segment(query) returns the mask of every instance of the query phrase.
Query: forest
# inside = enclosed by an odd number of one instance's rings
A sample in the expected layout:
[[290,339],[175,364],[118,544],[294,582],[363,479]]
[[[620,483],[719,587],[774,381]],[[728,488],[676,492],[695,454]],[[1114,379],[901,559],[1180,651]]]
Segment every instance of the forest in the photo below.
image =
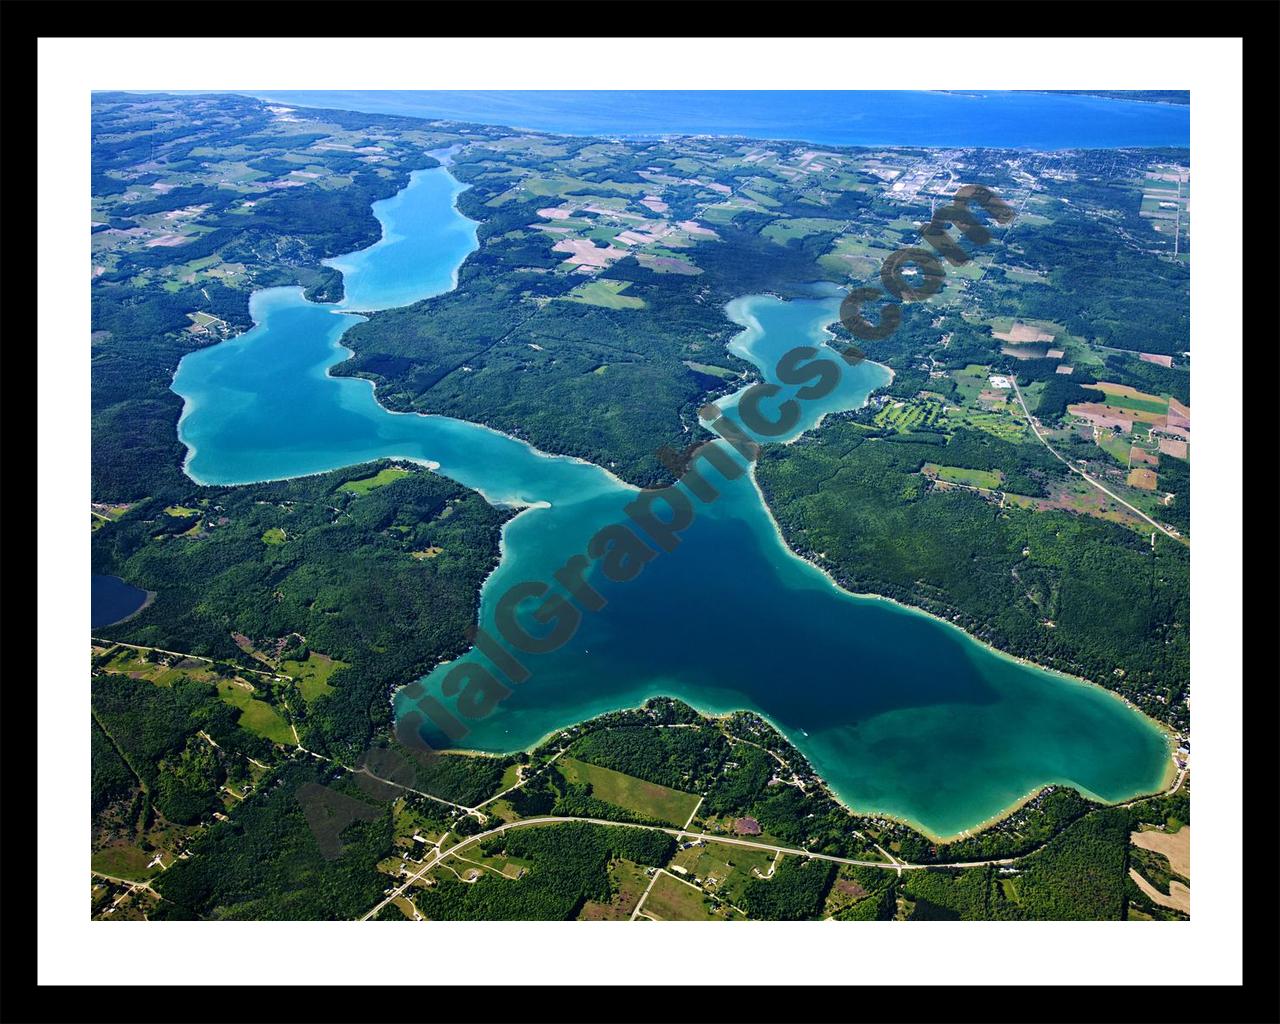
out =
[[936,869],[906,872],[902,884],[903,896],[913,904],[909,920],[1123,920],[1127,905],[1130,814],[1125,808],[1106,808],[1087,815],[1011,868],[990,865],[960,870]]
[[[186,490],[147,500],[92,534],[93,571],[118,575],[159,595],[140,615],[100,631],[105,637],[253,665],[231,636],[240,633],[261,650],[299,634],[308,648],[350,665],[332,674],[333,691],[310,702],[294,701],[291,708],[307,748],[351,759],[365,749],[375,732],[390,724],[389,690],[427,672],[439,660],[461,654],[469,647],[464,630],[475,621],[480,584],[497,561],[500,530],[507,517],[476,494],[423,470],[361,495],[340,491],[341,484],[376,472],[376,464],[291,481],[234,488],[202,488],[188,482]],[[287,540],[273,545],[263,540],[270,530],[282,530]],[[175,505],[198,511],[198,518],[168,513]],[[414,559],[412,552],[440,547],[437,557]]]
[[789,857],[783,859],[772,878],[766,880],[754,879],[746,884],[740,903],[751,919],[764,920],[808,920],[818,917],[835,874],[836,864],[827,861]]
[[415,900],[419,910],[430,920],[571,920],[587,900],[607,901],[612,894],[607,868],[613,858],[623,858],[643,866],[662,866],[674,853],[675,841],[659,831],[575,823],[515,829],[483,843],[485,854],[504,854],[533,862],[519,880],[508,880],[487,872],[475,883],[465,883],[440,873],[434,885],[419,892]]
[[[392,849],[392,825],[389,813],[369,803],[368,796],[343,774],[333,773],[309,760],[288,762],[264,786],[264,790],[238,807],[232,819],[215,824],[192,844],[190,859],[179,860],[152,883],[164,900],[162,914],[228,920],[351,920],[362,915],[380,900],[388,878],[375,867]],[[369,818],[354,821],[342,831],[342,856],[325,859],[296,794],[306,784],[330,787],[369,807]]]

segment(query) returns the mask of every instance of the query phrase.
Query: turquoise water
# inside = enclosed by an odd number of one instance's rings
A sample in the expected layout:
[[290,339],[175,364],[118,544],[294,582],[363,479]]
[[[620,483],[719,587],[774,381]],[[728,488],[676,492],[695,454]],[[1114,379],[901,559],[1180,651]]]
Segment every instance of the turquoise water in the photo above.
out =
[[[662,693],[710,711],[757,709],[785,731],[845,801],[858,810],[894,814],[943,836],[974,826],[1045,783],[1068,783],[1102,799],[1116,800],[1160,787],[1168,763],[1165,742],[1157,727],[1107,692],[999,657],[948,624],[886,602],[848,595],[785,548],[748,473],[728,482],[710,468],[704,475],[719,493],[711,502],[689,496],[692,518],[673,551],[658,554],[629,582],[610,583],[593,563],[587,579],[607,605],[585,616],[570,640],[554,653],[521,655],[530,675],[456,743],[473,749],[506,751],[528,747],[559,727]],[[377,405],[370,383],[326,374],[346,353],[339,339],[354,317],[340,308],[372,309],[380,296],[422,298],[448,288],[458,265],[475,244],[452,203],[458,189],[445,169],[416,173],[404,193],[375,210],[415,256],[411,273],[387,243],[335,262],[349,275],[344,307],[308,303],[297,288],[263,290],[252,297],[253,331],[184,358],[172,386],[187,401],[179,432],[189,449],[188,473],[200,483],[235,484],[313,473],[386,456],[417,459],[499,503],[531,505],[505,527],[503,560],[483,589],[480,622],[494,636],[497,603],[515,582],[546,581],[603,526],[630,522],[624,508],[638,493],[595,465],[540,453],[526,444],[478,425],[443,417],[394,414]],[[786,302],[766,296],[743,296],[726,310],[743,328],[731,346],[770,379],[777,355],[799,343],[823,345],[823,325],[837,319],[838,294]],[[825,412],[857,407],[889,371],[865,362],[843,371],[839,386],[826,399],[808,402],[792,436],[811,428]],[[425,690],[456,710],[456,700],[440,691],[449,664],[425,677]],[[490,660],[474,650],[459,661],[484,668]],[[520,622],[537,634],[530,615],[537,601],[521,608]],[[396,701],[399,715],[415,707],[403,690]],[[769,413],[797,390],[786,386],[765,412]],[[719,402],[732,411],[737,395]]]
[[465,186],[450,174],[438,169],[412,172],[409,187],[392,197],[373,204],[373,211],[383,227],[382,239],[367,249],[323,262],[344,273],[345,295],[338,308],[371,311],[408,305],[424,297],[445,292],[456,285],[456,272],[466,255],[476,248],[477,223],[451,212]]
[[1027,148],[1041,150],[1132,147],[1189,146],[1189,106],[1093,97],[1018,91],[985,91],[982,95],[904,90],[804,91],[658,91],[577,90],[437,91],[386,90],[382,91],[256,91],[247,94],[306,107],[333,108],[431,119],[440,118],[518,127],[570,135],[645,136],[697,134],[802,140],[829,145]]

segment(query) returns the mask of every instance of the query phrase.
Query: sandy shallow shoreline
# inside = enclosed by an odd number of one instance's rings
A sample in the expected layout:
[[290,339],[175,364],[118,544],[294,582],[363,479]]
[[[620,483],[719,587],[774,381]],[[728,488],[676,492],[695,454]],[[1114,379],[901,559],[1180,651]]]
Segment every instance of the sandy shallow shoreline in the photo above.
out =
[[[827,796],[851,814],[862,818],[879,818],[906,826],[936,843],[945,844],[974,837],[1012,816],[1050,787],[1072,788],[1100,808],[1123,806],[1142,799],[1163,795],[1173,791],[1179,775],[1169,761],[1166,776],[1158,789],[1133,795],[1117,801],[1106,801],[1071,781],[1047,781],[981,821],[951,834],[940,834],[905,815],[869,808],[859,808],[836,792],[803,752],[796,747],[817,778]],[[585,724],[602,715],[622,711],[641,711],[647,701],[658,698],[674,700],[692,707],[700,716],[713,721],[724,720],[739,712],[753,714],[766,722],[781,736],[795,747],[790,735],[766,713],[753,708],[738,708],[725,711],[710,710],[685,697],[676,697],[657,688],[640,698],[639,703],[623,705],[551,729],[528,746],[501,753],[465,747],[454,748],[454,752],[468,756],[492,757],[520,753],[530,753],[560,734]]]

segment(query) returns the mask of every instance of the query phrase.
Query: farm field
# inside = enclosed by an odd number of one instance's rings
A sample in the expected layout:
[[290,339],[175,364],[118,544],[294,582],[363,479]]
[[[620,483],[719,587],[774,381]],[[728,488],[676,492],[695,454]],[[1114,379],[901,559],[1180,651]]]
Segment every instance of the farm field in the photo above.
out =
[[995,490],[1004,484],[1004,474],[999,470],[991,470],[965,469],[926,462],[921,471],[924,475],[947,482]]
[[697,796],[655,784],[605,768],[564,757],[557,762],[561,772],[570,783],[590,783],[594,797],[624,808],[646,818],[667,822],[677,827],[684,826],[700,800]]
[[1051,342],[1063,329],[1061,325],[1046,321],[1037,321],[1019,320],[1008,317],[996,317],[989,321],[993,337],[1013,345],[1019,345]]
[[216,685],[221,700],[241,710],[239,726],[277,744],[292,747],[298,742],[288,724],[276,709],[264,702],[253,697],[251,692],[244,684],[223,680]]
[[1149,413],[1158,418],[1167,416],[1169,409],[1169,396],[1159,396],[1148,394],[1126,386],[1104,382],[1084,386],[1101,391],[1105,395],[1104,404],[1117,408],[1142,413]]
[[794,219],[773,221],[761,231],[761,236],[784,246],[791,240],[822,232],[835,232],[843,226],[842,222],[823,218],[796,218]]
[[1157,474],[1149,468],[1135,467],[1129,470],[1126,481],[1129,486],[1142,490],[1152,491],[1156,489],[1157,483]]
[[631,282],[608,280],[596,280],[579,286],[564,296],[564,301],[576,302],[611,309],[635,309],[644,308],[646,304],[643,299],[622,294],[629,286]]
[[732,919],[740,916],[725,908],[729,912],[715,910],[707,905],[712,902],[693,885],[664,872],[660,872],[640,907],[641,915],[660,921],[707,921]]
[[1190,826],[1183,825],[1175,834],[1155,829],[1136,832],[1131,835],[1131,841],[1135,846],[1164,855],[1168,860],[1172,870],[1183,877],[1190,878],[1190,849],[1191,837]]

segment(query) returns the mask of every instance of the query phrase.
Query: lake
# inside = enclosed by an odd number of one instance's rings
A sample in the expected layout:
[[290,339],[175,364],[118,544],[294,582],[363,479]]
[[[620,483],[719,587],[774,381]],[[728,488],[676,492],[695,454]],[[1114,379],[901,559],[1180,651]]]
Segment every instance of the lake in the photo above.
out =
[[[851,808],[897,816],[941,837],[979,824],[1045,784],[1063,783],[1110,802],[1161,788],[1169,771],[1168,743],[1158,727],[1103,689],[1027,666],[993,652],[947,623],[879,599],[850,596],[786,548],[748,472],[728,482],[707,471],[720,495],[710,503],[691,498],[697,514],[674,551],[657,556],[629,583],[610,583],[593,567],[588,579],[608,602],[604,610],[586,616],[570,642],[553,653],[523,656],[532,675],[456,745],[490,752],[525,749],[560,727],[664,693],[712,712],[755,709],[782,729]],[[347,297],[337,306],[307,302],[298,288],[263,289],[252,297],[253,330],[183,358],[172,387],[186,402],[178,433],[188,448],[187,472],[201,484],[239,484],[311,474],[387,456],[415,459],[498,503],[529,506],[504,529],[504,556],[481,594],[480,623],[495,633],[495,605],[514,582],[549,580],[603,525],[628,522],[624,508],[638,493],[596,465],[544,453],[494,430],[446,417],[393,413],[379,406],[369,381],[329,376],[328,369],[348,356],[341,335],[358,318],[343,310],[420,299],[450,288],[459,263],[475,248],[475,233],[453,204],[460,187],[444,167],[415,173],[398,197],[375,205],[385,239],[361,253],[333,261],[347,276]],[[835,292],[787,302],[768,296],[742,296],[725,310],[743,328],[730,345],[771,380],[775,356],[804,337],[823,345],[825,324],[835,321],[840,297]],[[838,388],[822,402],[809,402],[793,436],[814,426],[826,412],[857,407],[889,371],[867,362],[845,369]],[[426,691],[437,696],[448,665],[425,677]],[[484,664],[488,659],[474,650],[460,661]],[[401,690],[397,714],[414,709]],[[735,396],[719,403],[731,413]],[[795,393],[785,386],[775,403]]]
[[976,146],[1049,150],[1128,147],[1189,146],[1189,106],[1025,91],[990,91],[979,94],[896,90],[854,91],[615,91],[611,90],[389,91],[259,91],[246,94],[289,104],[423,118],[457,120],[574,135],[635,136],[694,134],[801,140],[828,145],[873,146]]
[[112,625],[131,616],[141,609],[148,601],[148,592],[133,586],[115,576],[92,574],[91,579],[91,628],[98,628]]

